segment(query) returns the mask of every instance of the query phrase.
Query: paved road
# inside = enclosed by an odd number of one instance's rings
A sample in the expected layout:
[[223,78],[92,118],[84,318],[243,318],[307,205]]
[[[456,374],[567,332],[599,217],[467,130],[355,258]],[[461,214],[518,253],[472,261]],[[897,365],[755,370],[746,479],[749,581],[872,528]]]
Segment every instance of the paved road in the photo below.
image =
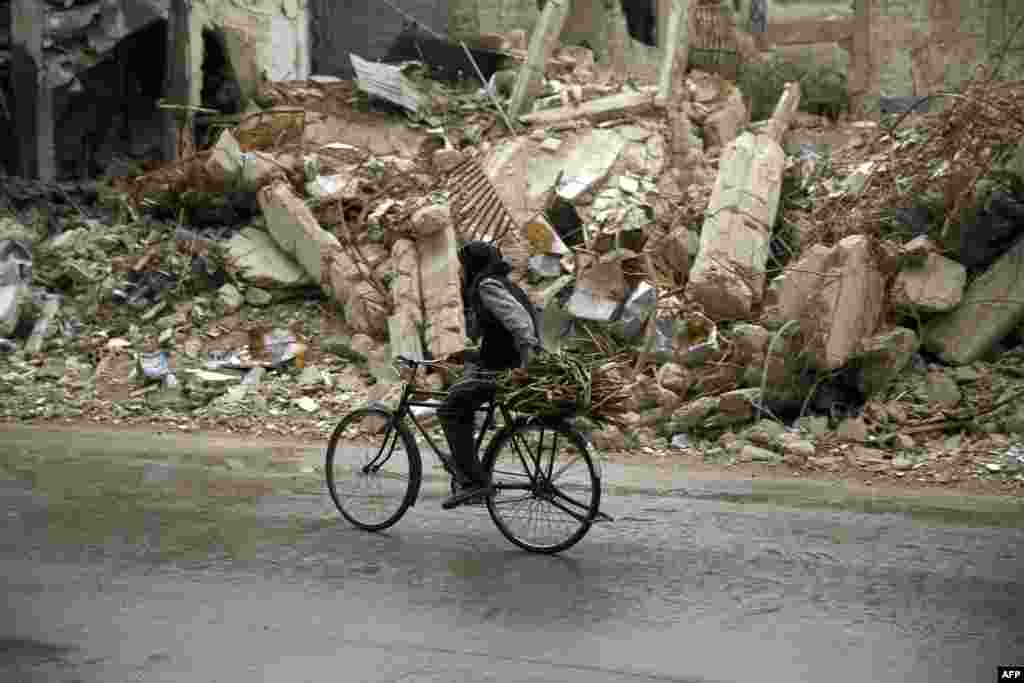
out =
[[897,515],[802,509],[694,498],[686,493],[609,495],[603,508],[618,521],[596,527],[578,546],[559,558],[521,554],[501,537],[482,509],[440,510],[441,485],[433,485],[406,519],[387,534],[367,535],[340,522],[314,477],[299,473],[267,489],[251,476],[227,484],[153,464],[75,457],[71,449],[27,454],[0,446],[0,581],[5,598],[0,611],[0,681],[19,683],[155,681],[692,681],[968,682],[993,680],[997,664],[1024,663],[1024,529],[947,526]]

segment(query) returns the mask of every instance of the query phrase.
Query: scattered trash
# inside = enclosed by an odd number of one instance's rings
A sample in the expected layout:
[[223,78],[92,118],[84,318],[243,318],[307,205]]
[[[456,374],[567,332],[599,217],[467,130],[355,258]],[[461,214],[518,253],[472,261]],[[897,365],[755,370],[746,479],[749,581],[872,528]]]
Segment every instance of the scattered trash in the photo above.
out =
[[318,410],[320,406],[317,401],[309,397],[302,397],[293,401],[298,407],[306,412],[312,413]]
[[691,448],[693,445],[688,434],[684,433],[679,433],[672,436],[671,441],[671,445],[673,448],[684,449]]
[[162,351],[153,353],[143,353],[139,355],[139,369],[142,375],[148,380],[159,381],[170,375],[170,371],[169,357],[167,353]]

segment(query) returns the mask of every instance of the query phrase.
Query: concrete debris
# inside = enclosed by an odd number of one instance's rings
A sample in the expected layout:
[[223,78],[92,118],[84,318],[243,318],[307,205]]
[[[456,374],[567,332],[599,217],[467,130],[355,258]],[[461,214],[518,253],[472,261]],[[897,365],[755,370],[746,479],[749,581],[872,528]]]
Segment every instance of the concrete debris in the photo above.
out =
[[391,349],[394,356],[402,355],[418,359],[425,358],[421,330],[424,324],[423,313],[423,299],[420,286],[419,258],[415,243],[410,240],[397,240],[392,247],[391,263],[394,270],[394,277],[391,283],[392,308],[395,313],[388,319],[388,337],[391,343]]
[[743,95],[737,88],[732,88],[730,94],[708,114],[703,122],[703,127],[707,140],[707,147],[711,149],[722,148],[737,138],[748,122],[748,112],[743,99]]
[[411,222],[416,235],[422,237],[430,236],[453,226],[452,218],[447,204],[439,204],[431,203],[419,209],[412,215]]
[[955,310],[938,316],[926,326],[923,337],[923,345],[946,362],[958,365],[969,364],[979,359],[997,343],[1016,328],[1024,317],[1024,278],[1020,278],[1020,264],[1024,256],[1024,240],[1020,240],[1008,250],[991,266],[967,287],[961,303]]
[[20,320],[22,307],[29,294],[29,286],[31,281],[33,260],[31,252],[24,243],[8,239],[0,240],[0,337],[10,337],[14,332]]
[[567,305],[568,312],[576,318],[605,322],[611,321],[626,298],[627,288],[621,261],[606,261],[594,260],[578,274],[575,287]]
[[237,140],[230,130],[223,130],[205,165],[205,169],[210,178],[226,187],[249,191],[254,191],[273,181],[275,177],[284,176],[283,170],[272,155],[258,151],[250,152],[243,152]]
[[536,125],[548,125],[583,118],[593,121],[600,121],[630,115],[634,116],[650,112],[654,109],[654,98],[657,88],[645,87],[638,92],[612,95],[569,106],[538,111],[519,117],[523,122]]
[[252,285],[264,288],[311,286],[315,282],[290,255],[284,252],[266,231],[248,227],[233,235],[225,244],[227,260],[230,268],[241,278]]
[[424,336],[426,347],[436,358],[444,358],[466,347],[466,331],[461,294],[461,278],[457,252],[457,240],[454,228],[450,226],[435,233],[417,240],[420,260],[420,279],[425,323]]
[[252,306],[259,307],[269,306],[273,301],[273,296],[269,291],[256,287],[247,287],[244,298],[245,302]]
[[923,262],[918,265],[904,267],[897,276],[893,284],[890,299],[895,306],[904,311],[922,313],[939,313],[953,310],[960,304],[967,276],[966,268],[961,264],[938,253],[930,252],[923,255]]
[[687,294],[701,304],[707,313],[719,319],[747,319],[762,298],[769,242],[777,211],[781,188],[784,154],[778,144],[767,138],[760,140],[748,132],[726,146],[720,162],[718,177],[702,230],[699,254],[690,272]]
[[861,235],[853,235],[842,240],[833,248],[815,245],[783,276],[772,286],[772,293],[766,303],[768,319],[779,325],[791,320],[799,320],[807,338],[808,351],[816,366],[824,370],[833,370],[844,366],[857,351],[863,339],[874,334],[880,322],[885,303],[885,282],[874,261],[870,239]]

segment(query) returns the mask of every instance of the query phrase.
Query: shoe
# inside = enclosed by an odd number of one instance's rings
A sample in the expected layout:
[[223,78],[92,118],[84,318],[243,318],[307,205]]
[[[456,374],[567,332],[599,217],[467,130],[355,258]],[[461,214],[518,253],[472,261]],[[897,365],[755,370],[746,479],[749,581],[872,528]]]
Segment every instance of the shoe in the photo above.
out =
[[491,492],[491,486],[475,482],[467,485],[456,484],[454,492],[442,502],[442,509],[448,510],[461,505],[472,504],[482,504]]

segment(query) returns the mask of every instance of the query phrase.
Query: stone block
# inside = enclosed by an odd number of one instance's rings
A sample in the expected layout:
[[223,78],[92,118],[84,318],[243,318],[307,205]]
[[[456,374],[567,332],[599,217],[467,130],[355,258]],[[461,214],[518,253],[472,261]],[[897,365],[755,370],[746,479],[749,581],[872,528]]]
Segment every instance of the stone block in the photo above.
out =
[[736,139],[748,121],[748,114],[741,91],[734,88],[730,94],[723,102],[710,112],[704,121],[703,127],[707,148],[721,148]]
[[428,204],[415,212],[410,220],[417,236],[426,236],[431,235],[453,226],[450,210],[447,204]]
[[754,416],[756,407],[760,402],[760,388],[746,388],[726,392],[721,395],[715,422],[716,425],[726,425],[739,424],[751,420]]
[[680,397],[685,397],[695,381],[694,375],[678,364],[670,362],[665,364],[658,369],[656,377],[659,384]]
[[892,303],[902,310],[925,313],[938,313],[953,310],[961,301],[966,281],[966,268],[957,262],[937,253],[928,253],[919,267],[906,266],[896,276],[892,289],[891,296]]
[[843,366],[858,350],[863,339],[874,334],[880,322],[884,305],[884,278],[874,263],[868,237],[861,235],[845,237],[833,248],[814,246],[773,288],[771,316],[779,321],[800,320],[811,361],[822,370],[833,370]]
[[267,232],[249,227],[233,235],[226,244],[228,262],[241,278],[255,286],[268,288],[304,286],[315,283],[312,279],[293,258],[282,250]]
[[419,260],[415,243],[409,240],[397,240],[393,245],[391,255],[394,276],[390,286],[393,314],[388,321],[388,330],[391,350],[393,355],[403,355],[416,358],[424,358],[424,352],[419,331],[422,324],[422,298],[420,287]]
[[440,231],[418,239],[417,243],[420,259],[420,278],[425,316],[425,342],[428,350],[436,357],[442,358],[466,347],[466,335],[461,288],[460,268],[457,253],[457,241],[454,229],[450,226]]
[[360,279],[359,268],[343,249],[336,236],[323,230],[303,200],[296,196],[288,184],[282,182],[266,186],[257,194],[265,217],[268,229],[275,242],[287,253],[292,255],[309,276],[343,307],[348,300],[354,282]]
[[675,277],[676,281],[681,283],[687,280],[692,262],[690,251],[690,231],[684,227],[677,227],[658,241],[652,255],[655,259],[666,267]]
[[778,209],[785,155],[777,142],[767,136],[745,133],[725,148],[701,236],[700,250],[690,275],[687,291],[691,299],[703,305],[706,313],[717,319],[746,318],[763,297],[764,277],[771,231]]
[[954,310],[938,317],[925,328],[923,344],[946,362],[960,365],[972,363],[980,358],[994,345],[1010,333],[1024,318],[1024,279],[1021,275],[1021,264],[1024,259],[1024,240],[1020,240],[981,275],[968,286],[958,307]]
[[540,153],[538,141],[522,136],[504,141],[494,147],[483,162],[484,169],[506,207],[520,224],[530,220],[545,208],[545,200],[559,173],[564,171],[564,179],[558,189],[558,194],[567,201],[574,202],[583,194],[605,180],[621,153],[626,141],[613,130],[592,128],[582,133],[571,133],[564,136],[562,145],[553,153]]
[[270,182],[276,177],[284,174],[271,155],[260,152],[243,152],[238,142],[229,130],[223,130],[204,167],[205,171],[214,180],[227,186],[248,190],[257,190]]

